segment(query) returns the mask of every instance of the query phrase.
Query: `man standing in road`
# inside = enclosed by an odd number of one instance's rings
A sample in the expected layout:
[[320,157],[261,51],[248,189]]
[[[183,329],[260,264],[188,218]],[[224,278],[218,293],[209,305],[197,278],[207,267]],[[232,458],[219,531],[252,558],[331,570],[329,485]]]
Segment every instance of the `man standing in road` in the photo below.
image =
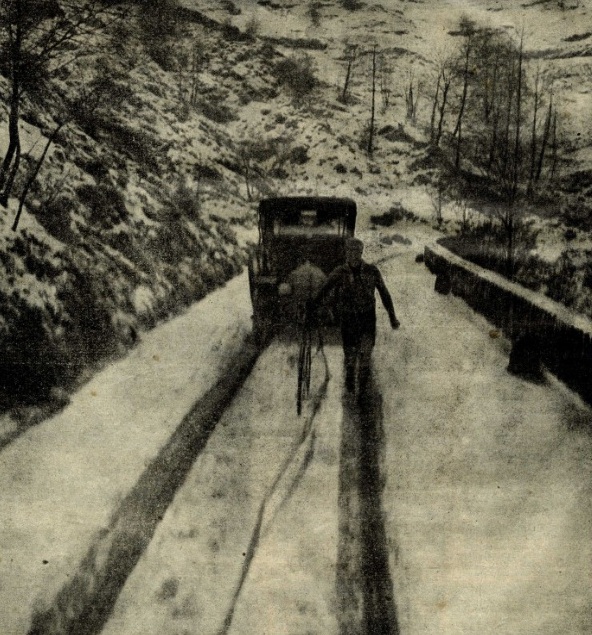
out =
[[397,329],[400,324],[396,317],[392,300],[380,272],[376,266],[365,262],[362,258],[364,244],[361,240],[352,238],[345,245],[345,263],[333,270],[317,297],[313,302],[313,307],[322,302],[334,288],[337,292],[341,318],[342,343],[344,352],[345,380],[347,392],[355,391],[356,367],[358,367],[359,391],[363,391],[369,375],[371,353],[375,343],[376,331],[376,313],[375,290],[379,292],[382,303],[388,314],[392,328]]

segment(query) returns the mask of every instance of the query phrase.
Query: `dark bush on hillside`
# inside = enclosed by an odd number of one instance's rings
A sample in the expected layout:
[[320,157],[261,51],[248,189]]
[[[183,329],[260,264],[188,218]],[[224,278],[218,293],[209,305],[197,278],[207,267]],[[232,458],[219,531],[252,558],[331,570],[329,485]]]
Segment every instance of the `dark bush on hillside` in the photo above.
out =
[[305,146],[295,146],[290,152],[290,163],[297,165],[303,165],[307,163],[310,159],[308,152],[308,148]]
[[58,296],[64,307],[64,318],[67,322],[67,330],[68,334],[67,347],[70,357],[75,354],[80,367],[93,363],[113,353],[115,349],[115,341],[117,334],[114,329],[111,319],[110,295],[109,291],[110,283],[88,271],[76,271],[72,264],[67,286],[59,291]]
[[363,3],[358,0],[339,0],[339,4],[345,9],[351,11],[359,10],[363,5]]
[[212,101],[211,98],[200,102],[197,106],[198,110],[207,118],[217,123],[228,123],[235,120],[237,117],[236,113],[226,104],[219,100]]
[[570,241],[574,240],[577,236],[577,232],[572,228],[568,228],[564,233],[564,238],[566,241]]
[[148,54],[155,63],[163,70],[167,72],[174,72],[178,70],[179,66],[179,61],[175,49],[166,42],[154,39],[146,42],[145,47]]
[[93,185],[86,184],[80,186],[76,189],[76,193],[83,204],[90,210],[91,215],[90,224],[97,224],[104,229],[108,229],[120,222],[124,221],[128,216],[128,212],[122,195],[117,189],[110,185],[105,184]]
[[102,123],[102,128],[105,133],[109,133],[114,149],[135,161],[141,166],[159,175],[161,174],[161,168],[159,163],[159,159],[164,154],[163,145],[141,129],[132,129],[122,124],[104,119]]
[[3,339],[3,353],[0,359],[0,407],[8,407],[15,404],[29,405],[48,398],[51,388],[62,383],[64,373],[70,376],[70,368],[66,362],[64,351],[58,342],[54,342],[44,326],[44,314],[41,308],[26,305],[21,299],[0,294],[0,309],[6,321],[19,326]]
[[109,245],[118,251],[128,260],[135,265],[140,270],[149,274],[153,274],[156,268],[156,264],[145,251],[142,244],[133,233],[124,231],[108,233],[105,237]]
[[142,3],[142,11],[140,15],[140,22],[145,33],[149,36],[159,35],[162,37],[177,36],[181,27],[182,13],[181,8],[177,0],[145,0]]
[[278,38],[269,38],[269,43],[288,48],[297,49],[320,50],[327,50],[327,43],[315,38],[296,38],[280,37]]
[[184,219],[192,221],[200,220],[201,214],[201,205],[198,192],[183,182],[180,182],[171,195],[170,200],[167,206],[170,210],[168,216],[172,219]]
[[566,225],[572,228],[578,228],[584,230],[588,230],[592,229],[592,209],[589,203],[583,196],[580,196],[575,199],[568,200],[562,207],[561,212],[561,216]]
[[236,42],[244,40],[249,39],[248,36],[242,33],[239,28],[233,25],[229,16],[228,18],[224,20],[221,26],[221,32],[224,37],[228,40]]
[[315,75],[315,67],[314,62],[310,56],[306,55],[301,55],[303,56],[287,58],[277,63],[274,68],[274,74],[279,84],[287,89],[297,101],[301,100],[312,93],[318,85],[318,81]]
[[[26,49],[21,51],[19,59],[21,66],[22,88],[31,94],[41,94],[48,86],[47,78],[48,77],[46,64],[40,62],[38,56],[32,51],[27,51]],[[6,77],[10,76],[11,55],[9,47],[7,43],[0,47],[0,74]],[[3,22],[3,29],[7,27]]]
[[591,297],[592,281],[592,251],[588,250],[580,251],[573,249],[567,249],[560,257],[554,266],[554,270],[547,283],[547,295],[553,299],[564,304],[568,307],[592,317],[592,301]]
[[418,145],[413,137],[406,132],[402,124],[400,124],[396,127],[389,124],[379,129],[377,133],[378,135],[382,136],[388,140],[394,142],[408,143],[416,146]]
[[171,41],[180,37],[183,32],[182,10],[176,0],[148,0],[142,3],[139,22],[142,29],[142,37],[147,54],[164,70],[170,71],[175,69],[177,62]]
[[[467,227],[463,233],[441,239],[440,243],[458,255],[482,267],[503,275],[507,274],[508,263],[507,254],[507,236],[501,224],[489,221],[484,223]],[[544,262],[529,253],[536,247],[537,233],[530,224],[525,222],[517,225],[515,231],[514,264],[514,280],[534,290],[538,290],[546,281],[549,274]]]
[[569,193],[576,193],[592,186],[592,170],[580,170],[568,174],[562,179],[561,186],[562,190]]
[[52,200],[42,204],[38,209],[32,210],[36,218],[46,231],[50,235],[64,243],[71,243],[75,236],[71,226],[71,214],[75,209],[75,203],[68,195],[61,195]]
[[206,165],[198,164],[195,169],[195,173],[196,177],[200,180],[213,181],[222,181],[223,178],[219,171],[212,167]]
[[109,170],[107,166],[101,161],[98,159],[90,161],[84,165],[85,171],[98,181],[105,180],[109,175]]
[[414,221],[419,218],[413,213],[399,205],[390,208],[389,211],[379,215],[371,215],[370,219],[373,224],[386,227],[390,227],[396,222],[407,220]]
[[27,271],[43,282],[48,282],[56,288],[55,302],[30,302],[28,296],[13,292],[9,295],[0,294],[0,310],[6,327],[2,339],[2,354],[0,358],[0,405],[5,407],[36,404],[49,399],[54,387],[69,387],[77,378],[82,368],[113,352],[115,335],[108,306],[108,281],[92,279],[88,273],[75,270],[67,252],[61,253],[62,265],[52,267],[53,255],[49,248],[30,234],[25,233],[23,241],[15,242],[11,251],[22,258]]
[[28,272],[35,276],[38,280],[54,282],[55,278],[59,276],[62,271],[59,261],[54,260],[51,256],[51,251],[47,244],[28,231],[24,229],[22,236],[16,238],[8,250],[8,254],[14,255],[22,260]]
[[222,0],[221,5],[221,7],[231,15],[240,15],[241,13],[241,9],[236,6],[232,0]]

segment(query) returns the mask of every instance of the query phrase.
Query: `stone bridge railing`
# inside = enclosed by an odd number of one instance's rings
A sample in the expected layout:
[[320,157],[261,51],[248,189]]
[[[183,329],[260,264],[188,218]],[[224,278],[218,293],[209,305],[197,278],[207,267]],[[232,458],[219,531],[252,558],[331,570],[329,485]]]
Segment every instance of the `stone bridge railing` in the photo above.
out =
[[464,299],[467,304],[483,315],[504,333],[513,342],[508,370],[536,379],[541,377],[541,364],[583,397],[588,403],[592,403],[592,321],[584,316],[571,312],[563,305],[514,283],[499,275],[467,261],[438,244],[425,247],[424,260],[429,270],[436,275],[435,291],[446,294],[450,292]]

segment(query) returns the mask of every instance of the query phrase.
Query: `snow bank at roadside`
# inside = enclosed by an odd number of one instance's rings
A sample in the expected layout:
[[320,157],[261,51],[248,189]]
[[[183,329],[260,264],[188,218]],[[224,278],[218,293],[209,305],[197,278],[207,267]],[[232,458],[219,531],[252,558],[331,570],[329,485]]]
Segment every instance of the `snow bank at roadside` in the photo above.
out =
[[0,589],[0,633],[26,633],[32,613],[49,605],[74,572],[98,533],[105,529],[119,504],[195,402],[216,382],[224,368],[241,348],[250,329],[250,306],[246,276],[240,276],[192,307],[186,313],[151,331],[128,357],[106,368],[73,397],[71,404],[60,414],[27,432],[3,451],[0,480],[3,493],[0,510],[4,522],[0,533],[3,549],[0,565],[0,578],[4,581]]

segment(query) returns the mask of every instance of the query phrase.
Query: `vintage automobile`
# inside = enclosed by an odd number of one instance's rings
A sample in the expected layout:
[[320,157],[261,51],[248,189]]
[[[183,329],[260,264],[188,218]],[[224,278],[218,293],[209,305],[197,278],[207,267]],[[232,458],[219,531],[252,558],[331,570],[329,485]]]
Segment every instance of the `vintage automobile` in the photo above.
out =
[[348,238],[354,235],[357,209],[354,201],[346,198],[320,197],[282,197],[261,200],[259,206],[259,238],[257,247],[249,265],[249,281],[253,312],[253,328],[255,336],[259,341],[265,341],[283,324],[295,319],[289,310],[289,304],[281,293],[282,285],[291,272],[306,258],[327,274],[344,261],[344,246]]

